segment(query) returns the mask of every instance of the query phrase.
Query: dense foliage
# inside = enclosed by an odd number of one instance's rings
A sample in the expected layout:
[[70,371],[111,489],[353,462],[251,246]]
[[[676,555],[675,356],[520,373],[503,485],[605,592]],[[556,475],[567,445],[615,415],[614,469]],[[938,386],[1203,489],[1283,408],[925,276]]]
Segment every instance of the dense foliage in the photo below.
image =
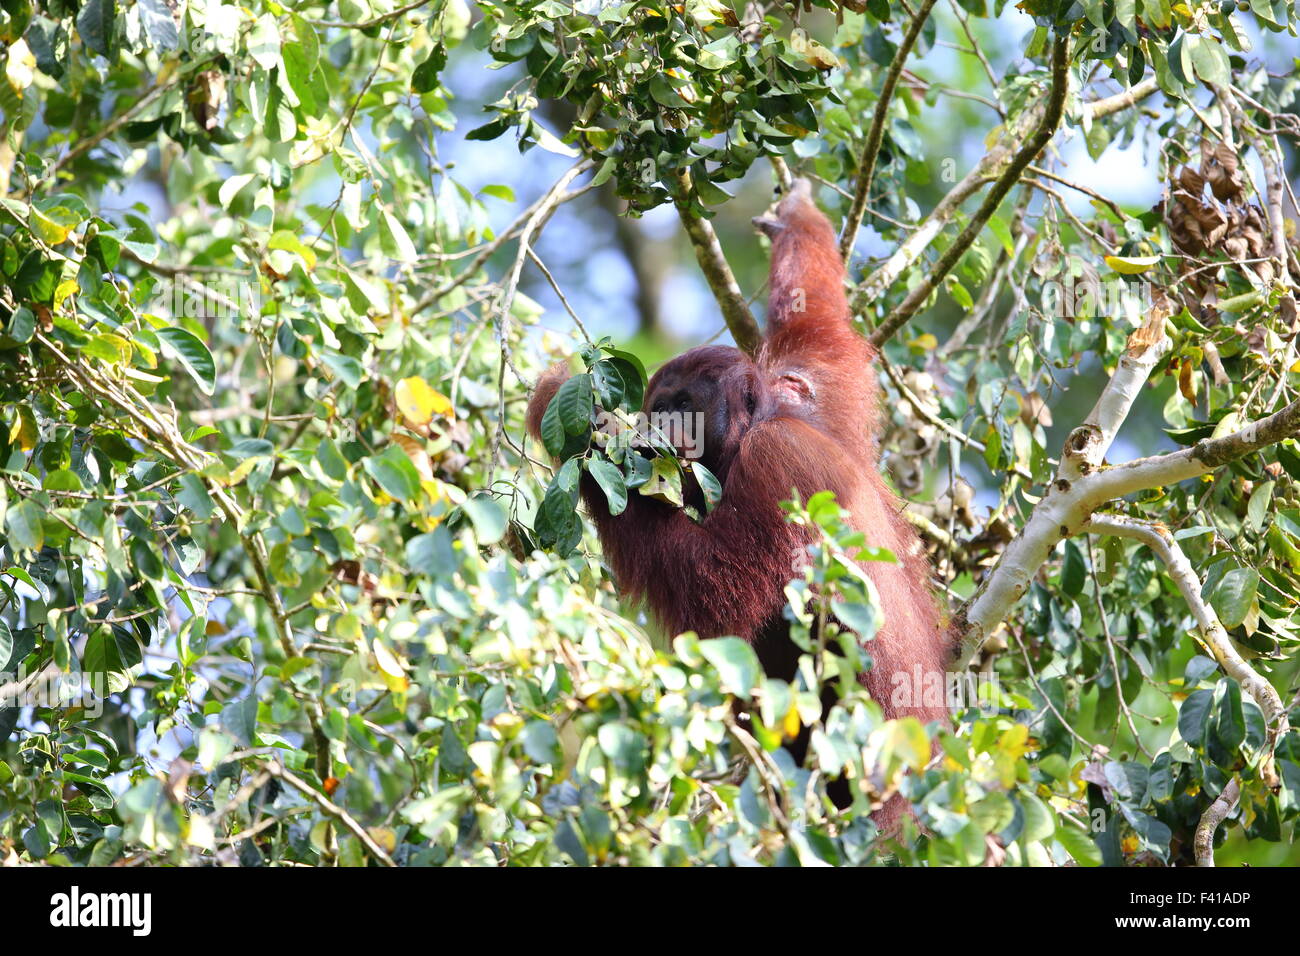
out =
[[[882,120],[864,221],[897,261],[852,264],[863,329],[878,327],[929,275],[940,287],[887,347],[892,477],[911,498],[954,606],[976,588],[1050,482],[1061,443],[1101,385],[1093,375],[1060,400],[1079,369],[1114,369],[1134,328],[1159,308],[1174,344],[1143,403],[1184,446],[1272,413],[1296,397],[1296,247],[1287,174],[1299,128],[1287,49],[1298,23],[1288,0],[1185,4],[1156,0],[909,3],[558,2],[179,0],[0,3],[0,651],[0,859],[9,863],[471,864],[1186,863],[1205,808],[1235,779],[1242,796],[1218,834],[1224,858],[1286,861],[1300,807],[1300,736],[1268,727],[1259,703],[1220,669],[1166,563],[1138,541],[1092,535],[1063,541],[978,665],[992,696],[957,707],[951,730],[888,721],[859,688],[821,720],[820,683],[866,663],[851,634],[810,627],[829,613],[869,636],[877,616],[854,536],[826,495],[790,508],[822,541],[787,592],[807,658],[795,685],[765,679],[743,642],[658,634],[616,598],[574,491],[583,467],[610,495],[680,496],[681,472],[595,447],[595,406],[638,406],[643,364],[579,320],[544,261],[543,231],[557,209],[606,192],[636,216],[671,202],[694,230],[743,200],[728,189],[787,167],[825,182],[818,198],[837,222],[849,213],[875,115]],[[1222,626],[1288,704],[1294,702],[1300,619],[1300,448],[1290,439],[1192,481],[1146,492],[1108,509],[1172,529]],[[1078,191],[1050,149],[981,220],[978,193],[1006,164],[973,173],[951,130],[971,128],[978,156],[1012,152],[1042,118],[1052,89],[1064,89],[1063,134],[1081,135],[1094,158],[1131,143],[1151,145],[1168,200],[1131,210],[1096,193],[1083,214],[1063,194]],[[586,368],[545,423],[548,449],[571,463],[554,474],[522,432],[522,398],[548,360],[580,352]],[[901,788],[926,829],[879,846],[869,808]],[[476,117],[459,116],[457,80],[492,66],[509,86]],[[517,142],[512,181],[471,187],[464,157]],[[794,767],[780,741],[815,724],[807,767]],[[855,805],[838,811],[824,794],[828,774],[852,779]],[[529,171],[539,153],[574,163],[554,186]],[[1053,52],[1068,38],[1068,88],[1051,71]],[[1169,445],[1150,428],[1135,440],[1140,455]],[[970,507],[970,486],[991,491],[991,509]]]

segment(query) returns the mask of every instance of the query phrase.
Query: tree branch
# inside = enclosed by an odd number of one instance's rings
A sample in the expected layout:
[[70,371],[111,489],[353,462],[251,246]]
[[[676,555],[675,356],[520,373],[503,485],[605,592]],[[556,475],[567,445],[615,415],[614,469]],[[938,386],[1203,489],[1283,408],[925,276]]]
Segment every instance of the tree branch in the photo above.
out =
[[558,206],[582,195],[592,187],[588,184],[572,191],[566,191],[568,184],[592,167],[592,160],[584,159],[571,168],[537,200],[527,208],[504,230],[482,248],[466,268],[440,286],[419,299],[411,309],[411,314],[415,315],[434,304],[472,277],[502,245],[527,230],[529,238],[540,231]]
[[[954,218],[962,203],[996,175],[1017,145],[1038,122],[1045,105],[1026,111],[978,162],[975,167],[952,188],[890,257],[859,285],[852,297],[852,306],[855,312],[860,312],[883,293],[908,268],[917,261],[945,226]],[[1083,104],[1082,116],[1089,121],[1106,117],[1136,104],[1153,95],[1159,87],[1153,75],[1122,93]]]
[[698,215],[689,205],[690,175],[687,169],[678,169],[672,175],[676,185],[675,206],[693,246],[699,266],[722,312],[724,320],[738,347],[751,356],[755,353],[761,341],[761,333],[728,263],[712,224]]
[[1022,144],[997,178],[975,214],[952,244],[945,250],[923,279],[881,322],[868,338],[877,348],[886,341],[914,315],[974,242],[1003,199],[1027,167],[1052,138],[1061,119],[1069,81],[1069,36],[1063,33],[1056,37],[1052,52],[1052,82],[1049,97],[1033,132]]
[[859,168],[854,198],[840,235],[840,250],[842,258],[847,260],[852,252],[867,204],[875,166],[883,138],[884,127],[901,72],[919,34],[937,0],[923,0],[888,68],[875,108],[872,122],[859,159]]
[[1234,778],[1229,781],[1220,794],[1201,816],[1194,837],[1194,852],[1198,867],[1214,867],[1213,842],[1218,827],[1237,803],[1240,793],[1238,780]]
[[1164,310],[1155,308],[1147,323],[1131,335],[1128,348],[1088,419],[1068,436],[1057,475],[1015,539],[1008,545],[971,600],[954,617],[953,628],[959,636],[958,668],[966,667],[990,635],[1000,626],[1008,611],[1026,593],[1030,581],[1059,542],[1084,530],[1094,511],[1107,502],[1141,490],[1164,486],[1211,472],[1229,462],[1300,432],[1300,398],[1275,414],[1222,437],[1204,440],[1190,448],[1109,467],[1103,459],[1147,377],[1170,347],[1162,333]]
[[356,837],[371,856],[384,866],[393,868],[397,865],[389,855],[351,815],[319,791],[274,760],[268,760],[262,764],[263,769],[272,776],[294,788],[317,804],[321,810],[338,821]]
[[1201,595],[1202,583],[1179,544],[1164,525],[1120,515],[1095,515],[1084,527],[1085,531],[1137,540],[1149,547],[1165,565],[1167,572],[1195,618],[1204,642],[1227,675],[1236,680],[1261,709],[1269,727],[1270,740],[1275,743],[1288,726],[1286,709],[1277,690],[1244,660],[1233,644],[1213,608]]

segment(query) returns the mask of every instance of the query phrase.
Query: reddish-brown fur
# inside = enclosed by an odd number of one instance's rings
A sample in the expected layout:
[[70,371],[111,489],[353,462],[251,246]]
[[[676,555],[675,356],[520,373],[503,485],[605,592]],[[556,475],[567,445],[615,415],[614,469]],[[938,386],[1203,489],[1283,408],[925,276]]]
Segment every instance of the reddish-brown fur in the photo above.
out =
[[[733,634],[753,643],[769,675],[792,678],[797,656],[782,615],[785,585],[794,574],[793,556],[806,542],[805,533],[787,522],[779,505],[796,488],[803,501],[819,490],[831,489],[871,545],[893,550],[899,563],[863,562],[881,598],[885,621],[867,647],[874,664],[860,679],[890,718],[911,714],[924,722],[948,719],[942,706],[894,706],[894,674],[905,673],[941,674],[949,660],[950,643],[929,583],[930,570],[917,538],[877,470],[880,392],[873,367],[875,350],[851,328],[835,233],[802,182],[779,204],[777,219],[760,223],[773,239],[768,327],[755,360],[730,347],[706,347],[689,350],[654,374],[646,391],[645,410],[676,399],[707,416],[703,460],[724,485],[721,503],[699,524],[680,509],[632,493],[625,513],[611,517],[601,492],[589,481],[582,490],[621,592],[645,602],[669,634],[692,629],[705,638]],[[536,437],[544,410],[568,372],[559,365],[542,377],[528,408],[528,428]],[[900,811],[896,801],[879,821],[890,827]]]

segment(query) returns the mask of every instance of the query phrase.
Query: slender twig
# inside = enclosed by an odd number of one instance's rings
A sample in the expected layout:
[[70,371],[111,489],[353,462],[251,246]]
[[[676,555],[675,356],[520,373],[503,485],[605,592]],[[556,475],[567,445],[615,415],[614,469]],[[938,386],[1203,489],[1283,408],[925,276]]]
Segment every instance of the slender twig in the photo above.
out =
[[307,22],[319,27],[355,30],[363,30],[380,25],[389,20],[397,18],[407,13],[427,5],[433,0],[415,0],[415,1],[384,14],[379,15],[368,20],[355,22],[319,20],[308,20]]
[[1021,146],[986,194],[981,206],[958,236],[927,272],[926,276],[880,323],[869,337],[873,345],[881,346],[915,314],[974,242],[1007,193],[1019,179],[1026,167],[1050,141],[1060,121],[1068,86],[1069,68],[1069,36],[1061,33],[1053,43],[1051,92],[1037,128]]
[[852,251],[866,208],[877,159],[883,139],[884,128],[898,82],[906,61],[934,5],[937,0],[923,0],[889,65],[876,104],[871,125],[860,155],[854,200],[846,217],[840,236],[840,250],[842,258],[848,259]]
[[94,133],[81,140],[55,163],[50,172],[51,180],[66,166],[95,147],[141,113],[161,95],[201,68],[207,65],[211,57],[190,65],[176,72],[167,79],[158,83],[135,100],[130,107],[110,120]]
[[1031,164],[1026,167],[1026,172],[1049,179],[1103,203],[1122,221],[1126,218],[1122,210],[1114,201],[1083,185],[1068,180],[1049,170]]
[[382,865],[388,867],[398,866],[389,855],[350,814],[319,791],[274,760],[270,760],[262,764],[263,769],[272,776],[295,789],[316,803],[319,808],[328,815],[335,818],[359,840],[368,853]]
[[[543,207],[553,208],[576,198],[592,188],[589,184],[571,191],[557,193],[556,187],[552,185],[541,197],[528,207],[504,230],[491,241],[485,244],[464,270],[417,301],[410,311],[412,315],[423,311],[477,274],[479,270],[502,245],[520,235]],[[592,167],[591,160],[583,160],[576,167],[579,174]],[[561,179],[562,184],[570,182],[576,175],[571,168]],[[530,234],[536,233],[536,224]]]

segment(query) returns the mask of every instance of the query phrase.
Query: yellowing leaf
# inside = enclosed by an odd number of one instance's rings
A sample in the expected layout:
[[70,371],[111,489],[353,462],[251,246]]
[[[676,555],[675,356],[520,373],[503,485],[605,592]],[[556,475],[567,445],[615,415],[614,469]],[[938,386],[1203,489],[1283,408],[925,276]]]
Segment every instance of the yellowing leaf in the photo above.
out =
[[391,853],[396,849],[397,843],[397,839],[395,831],[390,828],[384,827],[368,827],[367,832],[374,842],[387,852]]
[[799,732],[801,724],[797,706],[793,703],[783,719],[783,729],[784,735],[788,738],[795,738]]
[[70,279],[60,282],[56,288],[52,307],[56,310],[61,309],[64,303],[69,296],[78,292],[79,287],[76,279]]
[[402,417],[414,427],[421,427],[428,424],[434,415],[442,415],[450,418],[454,410],[449,400],[417,375],[398,381],[395,391],[395,398]]
[[1195,369],[1191,361],[1184,359],[1180,365],[1178,381],[1179,391],[1188,402],[1195,405],[1197,400],[1197,383]]
[[18,446],[22,452],[29,452],[34,448],[39,436],[34,415],[29,406],[21,405],[16,407],[16,416],[11,426],[8,438],[9,444]]
[[426,481],[434,478],[430,458],[422,442],[405,434],[395,433],[390,436],[393,442],[400,446],[421,476],[422,484]]
[[231,486],[237,485],[244,481],[251,472],[257,465],[258,461],[257,457],[250,457],[241,462],[230,474],[229,478],[225,483]]
[[376,639],[373,644],[375,661],[380,673],[381,678],[390,691],[397,692],[405,691],[410,686],[404,670],[401,664],[393,654],[380,640]]
[[815,40],[811,38],[802,30],[795,30],[791,38],[791,45],[794,51],[813,67],[820,70],[829,70],[837,68],[840,64],[839,58],[830,50]]
[[1104,260],[1114,271],[1127,275],[1138,274],[1147,271],[1161,261],[1161,256],[1132,256],[1124,257],[1107,255]]
[[66,241],[72,230],[72,226],[56,220],[40,210],[32,208],[30,214],[30,224],[33,231],[42,241],[51,246],[56,246]]
[[938,346],[938,342],[936,336],[931,333],[924,333],[909,341],[908,345],[911,350],[919,352],[930,352],[935,350]]
[[1000,736],[999,743],[1000,749],[1010,754],[1014,759],[1018,759],[1024,754],[1029,735],[1027,726],[1023,724],[1016,724],[1009,728]]
[[9,47],[8,56],[5,67],[6,79],[15,93],[20,94],[33,82],[36,63],[34,56],[24,39],[19,39]]
[[267,244],[268,250],[282,250],[295,254],[302,260],[308,271],[314,270],[317,260],[315,252],[301,241],[293,232],[286,230],[280,230],[273,234]]
[[[421,486],[434,505],[448,500],[446,492],[446,484],[437,478],[421,478]],[[441,517],[434,517],[431,524],[427,530],[431,530],[441,521]]]

